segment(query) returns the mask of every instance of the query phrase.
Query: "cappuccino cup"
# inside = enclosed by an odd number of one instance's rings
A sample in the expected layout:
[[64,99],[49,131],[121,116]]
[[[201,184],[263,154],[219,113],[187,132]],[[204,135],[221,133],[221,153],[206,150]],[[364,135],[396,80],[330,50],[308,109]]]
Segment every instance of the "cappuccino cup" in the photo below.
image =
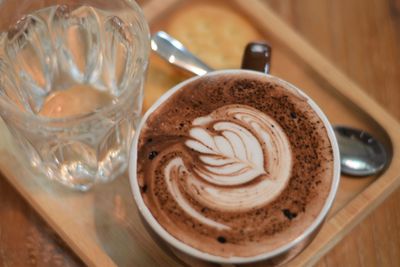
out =
[[313,100],[297,87],[275,76],[251,70],[236,69],[215,71],[186,80],[166,92],[146,113],[139,124],[131,148],[129,175],[135,201],[144,222],[150,232],[168,244],[178,256],[188,262],[209,262],[221,264],[279,264],[290,260],[309,244],[320,228],[333,202],[338,186],[340,175],[340,165],[338,145],[331,125],[325,115]]

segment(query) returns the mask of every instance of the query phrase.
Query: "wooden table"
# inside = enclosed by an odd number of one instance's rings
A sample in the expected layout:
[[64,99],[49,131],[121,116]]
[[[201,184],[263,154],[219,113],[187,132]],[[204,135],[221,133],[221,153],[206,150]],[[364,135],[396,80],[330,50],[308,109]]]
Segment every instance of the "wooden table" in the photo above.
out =
[[[270,5],[290,24],[302,34],[318,49],[393,114],[396,118],[400,118],[400,0],[263,0]],[[0,266],[82,266],[83,264],[60,239],[18,194],[3,177],[0,177]],[[319,262],[317,266],[400,266],[400,188],[359,225]]]

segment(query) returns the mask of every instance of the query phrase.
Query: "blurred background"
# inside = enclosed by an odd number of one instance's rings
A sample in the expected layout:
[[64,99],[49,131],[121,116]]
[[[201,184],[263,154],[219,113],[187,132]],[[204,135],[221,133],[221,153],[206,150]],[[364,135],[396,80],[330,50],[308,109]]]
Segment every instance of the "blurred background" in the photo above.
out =
[[[398,88],[400,84],[400,0],[261,0],[269,6],[318,50],[353,80],[396,118],[400,120],[400,92]],[[0,266],[83,266],[82,262],[64,243],[5,179],[0,176]],[[242,17],[223,8],[226,2],[214,1],[215,9],[201,11],[208,14],[208,18],[214,16],[218,17],[225,11],[224,18],[216,25],[210,25],[205,16],[200,20],[192,20],[193,16],[190,11],[174,14],[171,19],[156,21],[151,25],[152,30],[166,29],[213,68],[239,68],[242,50],[247,41],[263,38],[257,26],[252,25],[250,18],[242,22]],[[346,237],[319,262],[317,266],[400,266],[400,190],[397,190],[364,220],[349,233]],[[164,92],[173,85],[191,76],[173,68],[152,54],[146,90],[147,96],[144,105],[145,110]],[[291,69],[285,69],[276,61],[274,72],[284,76]],[[215,35],[205,39],[202,34],[209,27],[213,27]],[[228,38],[232,45],[221,42],[221,38]],[[150,0],[140,0],[139,5],[149,4]]]

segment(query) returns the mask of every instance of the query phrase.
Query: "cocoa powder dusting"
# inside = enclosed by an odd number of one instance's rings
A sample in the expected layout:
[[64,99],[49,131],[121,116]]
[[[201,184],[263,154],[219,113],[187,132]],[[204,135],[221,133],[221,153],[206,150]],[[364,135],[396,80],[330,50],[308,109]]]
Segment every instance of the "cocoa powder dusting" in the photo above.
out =
[[[329,192],[332,178],[333,158],[331,145],[323,123],[310,107],[305,99],[273,82],[259,76],[220,75],[194,81],[168,99],[148,119],[139,139],[138,176],[143,182],[142,192],[145,202],[157,220],[174,236],[195,247],[206,252],[224,256],[233,253],[237,256],[248,256],[260,253],[259,244],[263,244],[269,248],[280,243],[274,238],[295,238],[285,235],[287,227],[295,227],[302,231],[320,211]],[[292,152],[293,164],[289,183],[280,196],[271,203],[263,207],[245,212],[235,212],[223,213],[199,203],[187,193],[184,185],[179,188],[185,198],[196,211],[218,222],[231,226],[229,231],[216,229],[195,221],[181,209],[170,195],[162,170],[171,158],[178,154],[186,161],[193,152],[184,146],[192,120],[205,116],[217,109],[228,104],[238,104],[250,106],[272,117],[282,128],[289,139]],[[188,161],[184,163],[193,168],[196,163]],[[200,245],[205,242],[207,246]]]

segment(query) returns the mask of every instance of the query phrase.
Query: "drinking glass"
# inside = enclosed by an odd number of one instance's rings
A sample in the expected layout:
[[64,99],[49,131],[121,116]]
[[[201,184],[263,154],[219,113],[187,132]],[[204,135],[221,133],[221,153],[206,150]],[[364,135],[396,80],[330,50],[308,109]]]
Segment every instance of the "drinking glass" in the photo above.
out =
[[[109,182],[126,170],[130,143],[140,116],[142,107],[144,78],[148,63],[149,45],[149,30],[142,12],[133,0],[3,0],[0,5],[0,114],[17,143],[31,166],[48,177],[72,188],[84,191],[99,182]],[[55,117],[41,115],[49,98],[57,94],[64,107],[79,109],[73,114]],[[99,102],[94,110],[84,110],[84,103],[93,103],[106,96],[110,101]]]

